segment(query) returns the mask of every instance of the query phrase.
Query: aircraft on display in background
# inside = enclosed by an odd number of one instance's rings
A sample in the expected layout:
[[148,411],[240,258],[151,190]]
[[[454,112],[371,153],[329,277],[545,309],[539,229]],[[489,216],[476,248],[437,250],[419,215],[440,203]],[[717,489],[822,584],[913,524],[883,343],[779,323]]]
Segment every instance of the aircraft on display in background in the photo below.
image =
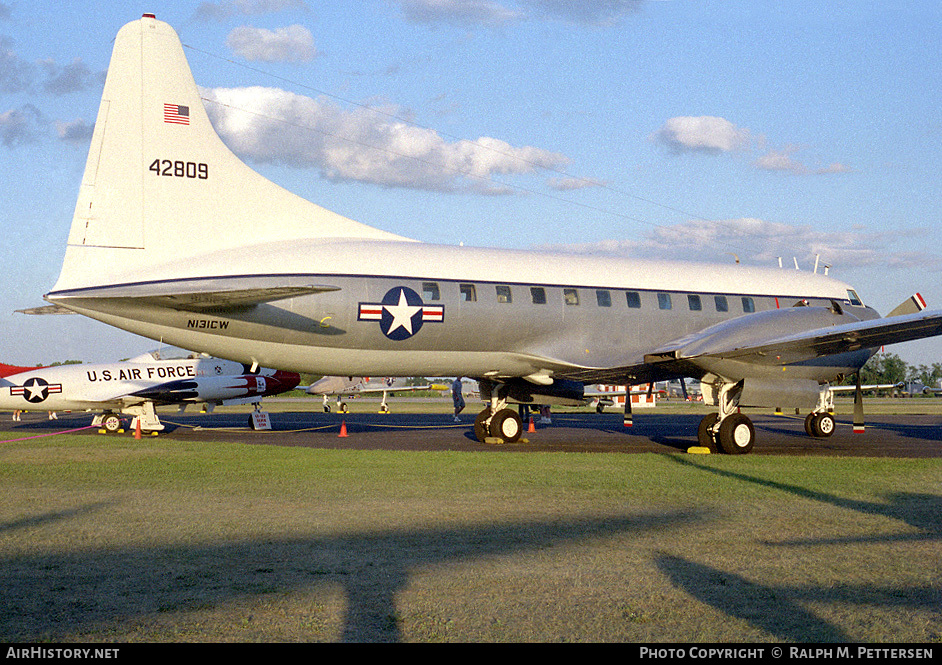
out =
[[291,390],[300,383],[300,374],[265,368],[252,373],[240,363],[197,355],[181,358],[162,358],[159,352],[152,352],[123,362],[96,364],[73,364],[32,368],[0,365],[0,409],[19,411],[100,411],[93,421],[110,433],[122,429],[121,415],[132,416],[135,427],[138,422],[142,431],[159,431],[165,429],[154,410],[156,405],[180,405],[181,410],[189,404],[205,405],[209,411],[216,405],[255,404],[257,410],[262,398]]
[[942,310],[927,311],[920,297],[909,300],[884,318],[864,304],[850,285],[815,271],[596,257],[538,251],[493,249],[427,244],[355,222],[293,195],[250,169],[224,145],[212,126],[175,30],[149,13],[121,28],[116,39],[60,275],[46,301],[139,335],[245,363],[322,375],[461,376],[477,378],[486,407],[477,415],[475,435],[514,441],[522,434],[522,421],[509,403],[584,405],[586,384],[629,385],[688,377],[700,380],[704,401],[717,409],[701,421],[697,436],[701,445],[729,453],[748,453],[755,441],[754,427],[738,406],[812,408],[817,437],[833,432],[831,383],[855,374],[881,345],[942,334]]
[[324,412],[331,412],[331,407],[328,401],[328,397],[337,397],[338,412],[347,413],[348,409],[343,397],[354,397],[362,395],[381,394],[382,400],[379,409],[379,413],[389,413],[387,398],[390,393],[397,393],[435,390],[448,390],[450,386],[429,383],[424,385],[408,385],[408,379],[389,377],[378,378],[374,377],[357,377],[325,376],[308,387],[305,391],[310,394],[323,396]]
[[[650,383],[634,386],[597,384],[593,386],[586,386],[584,390],[584,396],[588,405],[601,415],[606,407],[616,406],[627,407],[627,409],[652,407],[656,406],[658,396],[664,394],[664,390],[655,389],[655,383]],[[627,406],[626,402],[631,402]]]

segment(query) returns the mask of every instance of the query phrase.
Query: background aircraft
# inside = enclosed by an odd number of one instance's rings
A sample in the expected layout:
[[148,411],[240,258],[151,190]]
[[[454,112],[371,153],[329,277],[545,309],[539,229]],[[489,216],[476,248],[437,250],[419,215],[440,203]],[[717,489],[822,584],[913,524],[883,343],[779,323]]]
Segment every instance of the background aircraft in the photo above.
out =
[[387,402],[387,398],[390,393],[410,392],[428,390],[449,390],[449,385],[428,383],[423,385],[408,385],[406,378],[381,377],[357,377],[325,376],[310,386],[305,390],[310,394],[323,396],[324,412],[330,412],[331,408],[328,398],[333,396],[337,398],[338,410],[343,413],[347,413],[347,406],[343,397],[372,394],[382,394],[382,400],[379,409],[379,413],[389,413],[389,408]]
[[120,413],[140,420],[141,430],[158,431],[164,428],[155,411],[155,405],[180,404],[182,409],[189,404],[204,404],[209,408],[219,405],[252,403],[258,405],[263,397],[291,390],[300,382],[300,374],[264,368],[252,373],[242,364],[195,354],[181,358],[164,358],[156,351],[123,362],[99,364],[76,364],[29,368],[0,365],[0,409],[39,411],[87,410],[104,412],[93,420],[111,433],[121,428]]

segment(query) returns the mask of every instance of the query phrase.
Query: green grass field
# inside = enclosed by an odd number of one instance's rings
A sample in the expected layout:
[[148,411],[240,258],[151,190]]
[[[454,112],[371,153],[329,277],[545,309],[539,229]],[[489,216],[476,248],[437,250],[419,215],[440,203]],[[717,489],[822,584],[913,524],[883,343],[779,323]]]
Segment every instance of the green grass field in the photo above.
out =
[[935,643],[942,639],[942,516],[939,486],[942,470],[939,460],[670,455],[506,454],[483,452],[374,452],[181,442],[170,437],[147,439],[65,435],[1,444],[0,455],[3,500],[0,506],[0,641],[346,641],[901,642]]

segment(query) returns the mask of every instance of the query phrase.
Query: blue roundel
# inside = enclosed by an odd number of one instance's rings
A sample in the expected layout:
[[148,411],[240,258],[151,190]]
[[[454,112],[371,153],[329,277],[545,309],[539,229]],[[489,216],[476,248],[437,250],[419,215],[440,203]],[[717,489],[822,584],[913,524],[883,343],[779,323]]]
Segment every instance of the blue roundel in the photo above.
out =
[[385,336],[395,341],[400,341],[410,338],[420,330],[423,324],[423,312],[424,304],[418,293],[407,287],[399,286],[391,289],[386,293],[382,300],[383,307],[380,322],[380,328]]

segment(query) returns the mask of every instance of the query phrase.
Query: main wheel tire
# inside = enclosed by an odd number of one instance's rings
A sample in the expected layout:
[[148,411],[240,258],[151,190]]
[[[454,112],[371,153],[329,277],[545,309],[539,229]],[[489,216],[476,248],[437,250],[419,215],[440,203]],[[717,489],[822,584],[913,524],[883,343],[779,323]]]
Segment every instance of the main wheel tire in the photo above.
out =
[[523,431],[522,422],[518,414],[513,409],[504,409],[499,411],[491,420],[489,428],[492,437],[499,438],[506,442],[512,443],[519,440]]
[[813,412],[807,415],[804,421],[804,427],[807,435],[812,437],[816,436],[814,430],[814,425],[813,427],[814,420],[817,414]]
[[816,415],[812,423],[813,434],[815,437],[822,438],[830,437],[834,433],[836,426],[833,416],[830,413],[824,412]]
[[116,433],[121,429],[122,425],[120,417],[115,414],[106,414],[103,418],[101,423],[106,432],[111,433]]
[[490,409],[488,406],[476,416],[474,427],[475,436],[479,442],[484,442],[490,435],[489,430],[487,425],[487,421],[490,417]]
[[722,421],[717,438],[720,447],[726,454],[745,454],[751,451],[755,441],[755,434],[754,427],[749,418],[736,412]]
[[698,443],[701,447],[705,447],[714,452],[716,451],[716,442],[712,428],[719,419],[718,413],[712,413],[705,416],[700,422],[698,429]]

